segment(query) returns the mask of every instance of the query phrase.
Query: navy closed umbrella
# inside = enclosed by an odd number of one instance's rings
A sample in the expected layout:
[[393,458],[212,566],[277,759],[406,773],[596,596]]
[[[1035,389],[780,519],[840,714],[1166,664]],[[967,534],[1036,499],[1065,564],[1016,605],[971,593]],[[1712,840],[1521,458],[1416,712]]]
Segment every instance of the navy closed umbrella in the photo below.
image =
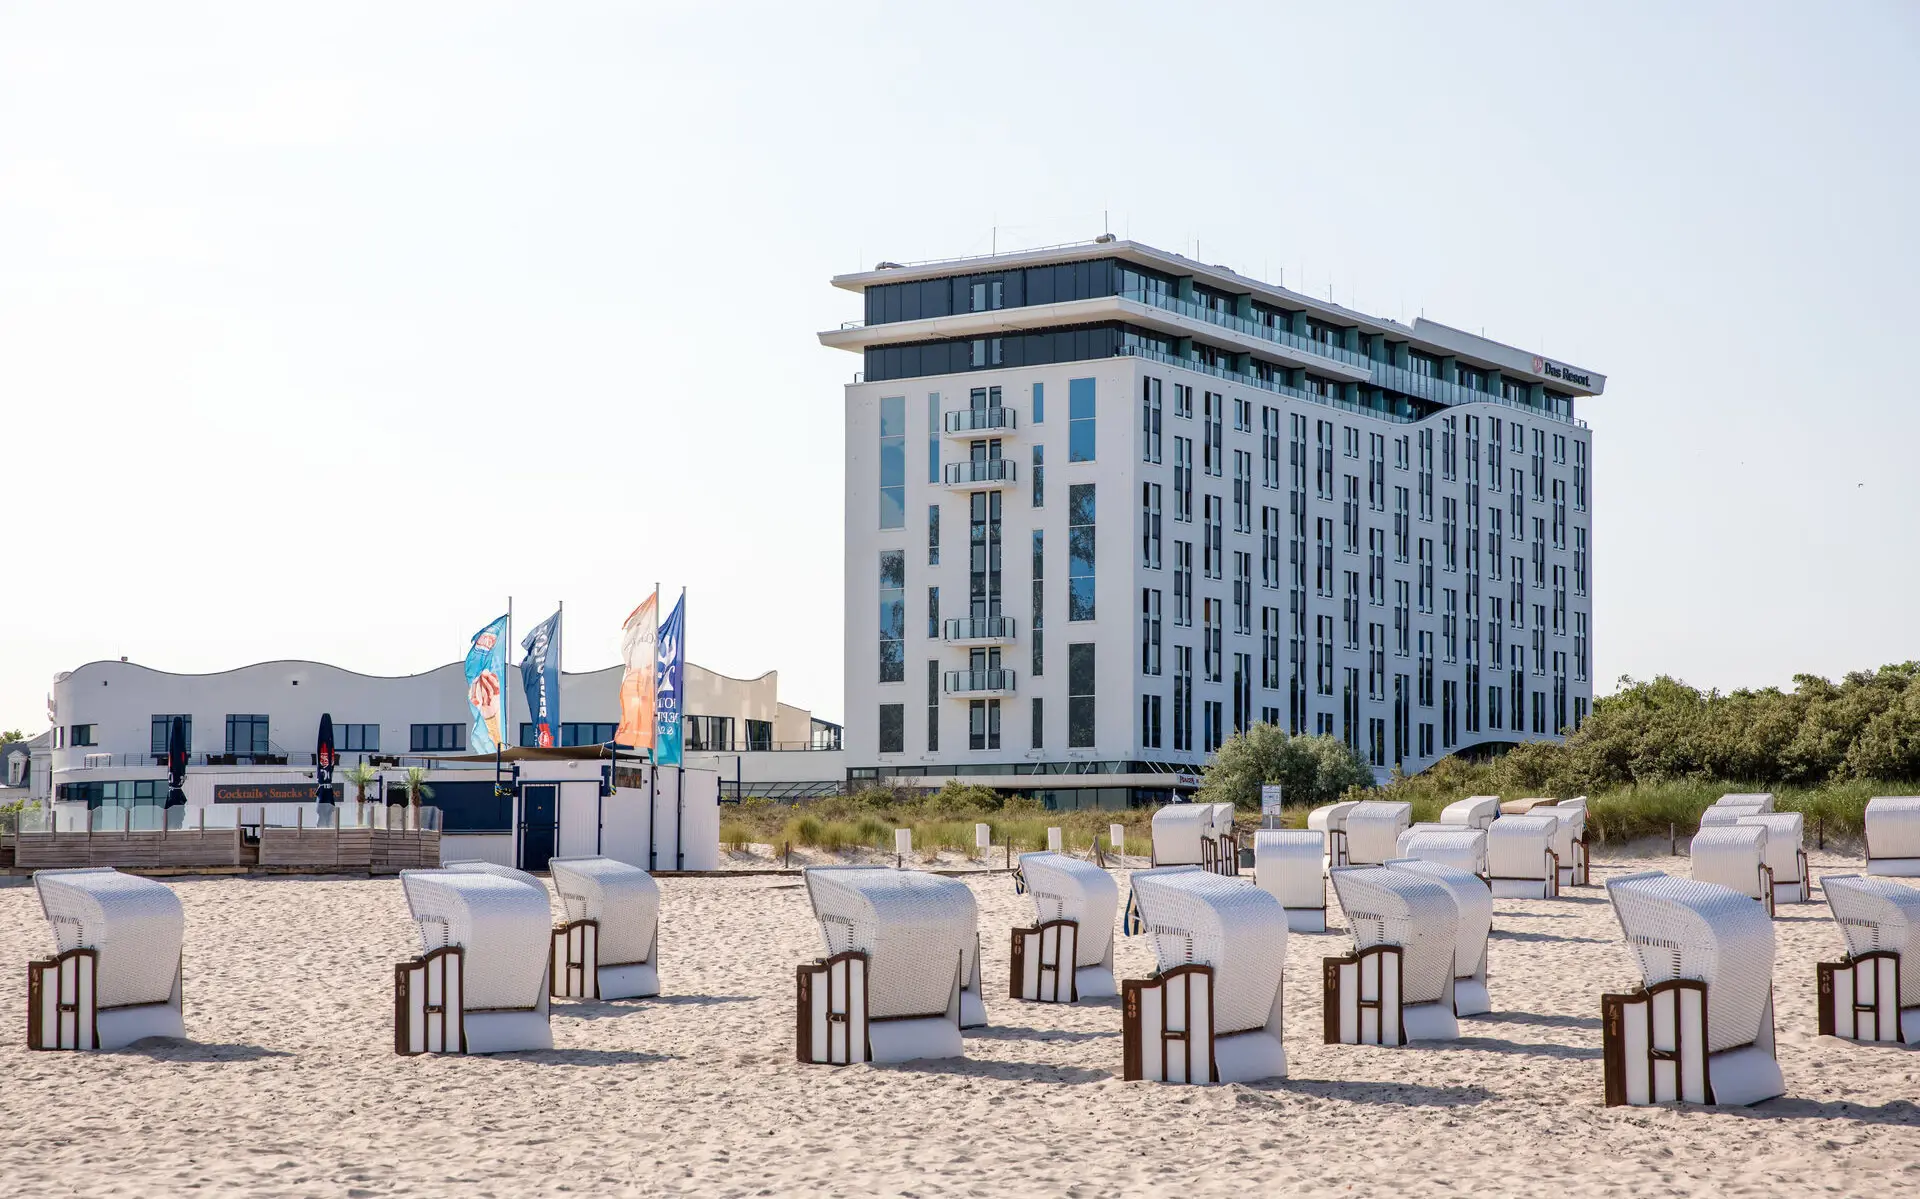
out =
[[166,807],[185,807],[187,802],[183,789],[186,776],[188,752],[185,722],[179,717],[174,717],[169,722],[167,758],[169,790],[166,801]]
[[330,715],[323,713],[320,719],[315,760],[316,802],[332,803],[334,799],[332,777],[337,758],[333,725]]

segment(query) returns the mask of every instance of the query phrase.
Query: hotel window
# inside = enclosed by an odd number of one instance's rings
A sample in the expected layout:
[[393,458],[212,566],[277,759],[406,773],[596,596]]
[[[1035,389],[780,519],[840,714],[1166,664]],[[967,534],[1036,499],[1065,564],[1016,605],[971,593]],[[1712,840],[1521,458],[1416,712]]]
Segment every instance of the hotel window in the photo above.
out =
[[[265,754],[268,750],[269,717],[265,715],[249,714],[230,715],[226,716],[226,754]],[[416,729],[429,726],[415,726]],[[446,726],[458,728],[463,726]]]
[[1000,746],[1000,700],[974,700],[969,702],[969,750],[998,750]]
[[1143,695],[1141,715],[1141,740],[1142,748],[1153,749],[1161,748],[1162,712],[1161,697],[1157,695]]
[[1264,406],[1261,410],[1262,440],[1262,484],[1264,488],[1277,489],[1281,486],[1280,423],[1280,410]]
[[69,727],[69,745],[76,747],[91,747],[96,745],[95,734],[96,724],[77,724]]
[[927,406],[929,416],[928,427],[929,483],[939,483],[941,478],[940,465],[941,416],[940,409],[940,398],[938,393],[929,393]]
[[1068,677],[1069,711],[1068,748],[1089,748],[1095,745],[1095,646],[1090,643],[1068,644]]
[[1036,443],[1032,448],[1031,458],[1032,466],[1031,506],[1037,508],[1044,507],[1044,446]]
[[927,636],[931,639],[937,639],[941,636],[940,623],[940,596],[938,587],[928,587],[928,631]]
[[1032,385],[1031,418],[1032,423],[1037,425],[1044,422],[1044,383],[1036,382]]
[[1044,552],[1044,536],[1042,530],[1034,530],[1032,534],[1031,566],[1032,584],[1031,612],[1032,676],[1042,677],[1044,660],[1043,646]]
[[1193,575],[1193,545],[1189,542],[1175,541],[1175,562],[1173,584],[1175,607],[1173,622],[1176,626],[1188,626],[1192,625]]
[[377,753],[380,749],[380,725],[363,723],[359,724],[335,724],[336,750],[340,752],[354,752]]
[[[560,746],[580,746],[603,745],[613,740],[616,727],[613,723],[562,723]],[[685,717],[686,726],[690,731],[694,720],[725,720],[723,733],[726,739],[718,748],[733,749],[732,718]],[[521,745],[531,747],[537,745],[534,724],[524,722],[521,726]],[[689,740],[689,748],[695,748]]]
[[976,368],[1002,365],[1003,359],[1003,338],[996,337],[988,339],[973,339],[969,344],[969,365]]
[[1189,522],[1193,520],[1192,489],[1193,468],[1192,439],[1175,437],[1174,487],[1175,491],[1175,520]]
[[1585,511],[1587,507],[1587,444],[1577,439],[1573,443],[1574,462],[1573,479],[1573,504],[1576,510]]
[[1233,696],[1232,726],[1235,733],[1244,732],[1252,718],[1251,684],[1252,668],[1251,655],[1237,652],[1234,656],[1234,667],[1232,680]]
[[928,565],[933,566],[940,565],[940,510],[937,504],[929,505],[927,522],[928,536]]
[[[181,720],[184,726],[185,743],[190,751],[192,746],[192,716],[184,714],[158,714],[151,717],[150,732],[150,740],[151,752],[155,755],[163,755],[168,752],[170,733],[170,722],[176,719]],[[338,736],[338,726],[336,726],[336,736]]]
[[1234,406],[1235,421],[1234,426],[1237,431],[1252,432],[1252,407],[1250,401],[1236,398],[1233,402]]
[[904,705],[899,703],[879,705],[878,722],[878,741],[880,753],[900,753],[904,751]]
[[1213,392],[1203,392],[1203,403],[1202,455],[1204,473],[1217,477],[1223,474],[1224,466],[1223,462],[1222,435],[1224,397]]
[[1222,703],[1217,701],[1203,701],[1202,708],[1204,729],[1203,752],[1211,754],[1220,748],[1224,738],[1222,711]]
[[977,312],[1000,309],[1003,302],[1003,280],[995,278],[988,281],[980,281],[972,282],[969,291],[970,311]]
[[1162,380],[1151,377],[1142,377],[1143,461],[1156,464],[1162,462]]
[[1250,553],[1236,551],[1234,556],[1233,598],[1235,627],[1236,633],[1246,635],[1252,632],[1251,600],[1252,592],[1252,561]]
[[1251,532],[1251,499],[1252,483],[1251,472],[1252,460],[1250,452],[1235,450],[1234,455],[1234,479],[1233,483],[1234,525],[1236,532]]
[[1587,531],[1584,527],[1574,526],[1574,585],[1575,593],[1583,596],[1587,594]]
[[939,698],[940,664],[937,659],[927,661],[927,750],[936,752],[939,748]]
[[1264,588],[1278,589],[1281,585],[1280,531],[1282,520],[1280,509],[1263,505],[1261,523],[1261,581]]
[[1142,531],[1143,567],[1149,569],[1160,569],[1162,565],[1162,486],[1155,483],[1144,483],[1142,487],[1143,519]]
[[1280,629],[1281,614],[1279,608],[1263,607],[1261,619],[1261,644],[1262,648],[1261,685],[1264,690],[1278,690],[1281,684]]
[[1089,621],[1095,619],[1095,484],[1072,484],[1069,489],[1069,621]]
[[1069,380],[1069,462],[1095,461],[1096,425],[1095,380],[1091,378]]
[[1031,702],[1031,723],[1030,727],[1031,735],[1030,741],[1032,749],[1038,750],[1044,748],[1044,738],[1043,705],[1042,698],[1035,696]]
[[1162,593],[1159,589],[1142,589],[1142,655],[1141,659],[1143,675],[1156,676],[1161,674],[1162,606]]
[[1192,751],[1193,723],[1192,703],[1193,697],[1192,652],[1190,647],[1174,646],[1176,664],[1174,676],[1172,701],[1173,711],[1173,750],[1178,751]]
[[1224,576],[1222,525],[1224,504],[1220,496],[1202,495],[1203,513],[1203,571],[1206,577],[1217,579]]
[[1203,674],[1207,682],[1221,682],[1223,673],[1222,646],[1223,604],[1216,599],[1206,598],[1202,601]]
[[879,509],[881,529],[903,528],[905,523],[905,422],[904,397],[883,397],[880,401],[880,468]]
[[905,579],[904,555],[902,551],[881,551],[879,558],[879,683],[904,682]]
[[[410,752],[464,751],[466,747],[466,726],[459,724],[412,724],[410,728]],[[230,734],[229,753],[244,753],[248,750],[236,748],[231,734],[232,722],[246,717],[229,717]],[[260,743],[259,748],[251,752],[265,752],[264,737],[258,739]]]
[[1575,678],[1580,681],[1586,681],[1588,676],[1588,613],[1577,611],[1573,613],[1574,637],[1574,658]]

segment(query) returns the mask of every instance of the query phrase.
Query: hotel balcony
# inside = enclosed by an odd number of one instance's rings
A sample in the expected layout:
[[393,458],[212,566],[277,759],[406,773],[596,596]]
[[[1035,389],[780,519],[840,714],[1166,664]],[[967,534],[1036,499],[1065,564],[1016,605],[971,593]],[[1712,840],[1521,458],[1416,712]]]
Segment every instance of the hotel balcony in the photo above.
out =
[[1015,484],[1015,465],[1013,460],[1002,458],[952,463],[943,465],[943,479],[946,486],[974,490],[1008,488]]
[[1001,697],[1012,695],[1015,689],[1015,670],[1000,668],[949,671],[945,673],[945,691],[951,697],[968,699]]
[[1005,407],[954,410],[944,413],[943,423],[946,436],[965,438],[1001,434],[1010,434],[1017,428],[1014,409]]
[[950,618],[944,621],[944,642],[954,645],[995,645],[1012,643],[1016,637],[1015,620],[1009,617]]

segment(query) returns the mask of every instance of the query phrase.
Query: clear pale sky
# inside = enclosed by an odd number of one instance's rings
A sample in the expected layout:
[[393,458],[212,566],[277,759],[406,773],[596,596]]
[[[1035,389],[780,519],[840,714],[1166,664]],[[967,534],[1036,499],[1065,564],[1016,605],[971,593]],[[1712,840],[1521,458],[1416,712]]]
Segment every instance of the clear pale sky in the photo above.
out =
[[53,673],[113,656],[184,672],[299,656],[375,673],[412,673],[454,659],[513,594],[520,631],[565,599],[567,669],[611,665],[620,621],[655,582],[690,589],[689,656],[728,674],[781,670],[783,699],[841,714],[841,388],[860,362],[813,337],[860,312],[827,278],[875,263],[1031,245],[1119,233],[1392,316],[1426,315],[1608,374],[1609,394],[1583,405],[1595,439],[1595,679],[1663,672],[1730,689],[1920,657],[1911,614],[1920,589],[1914,331],[1920,324],[1920,9],[1904,4],[1544,5],[790,5],[175,3],[11,4],[0,10],[0,493],[8,535],[0,595],[0,726],[39,730]]

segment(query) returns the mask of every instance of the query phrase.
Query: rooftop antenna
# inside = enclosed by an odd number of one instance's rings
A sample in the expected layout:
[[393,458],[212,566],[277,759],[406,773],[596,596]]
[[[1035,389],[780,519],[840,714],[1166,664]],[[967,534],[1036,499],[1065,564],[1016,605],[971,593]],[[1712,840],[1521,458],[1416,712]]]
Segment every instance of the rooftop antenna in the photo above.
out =
[[1103,208],[1103,234],[1110,234],[1110,226],[1109,211]]

